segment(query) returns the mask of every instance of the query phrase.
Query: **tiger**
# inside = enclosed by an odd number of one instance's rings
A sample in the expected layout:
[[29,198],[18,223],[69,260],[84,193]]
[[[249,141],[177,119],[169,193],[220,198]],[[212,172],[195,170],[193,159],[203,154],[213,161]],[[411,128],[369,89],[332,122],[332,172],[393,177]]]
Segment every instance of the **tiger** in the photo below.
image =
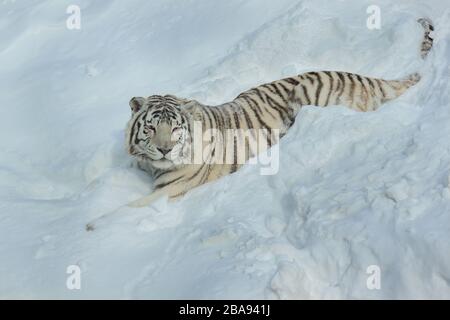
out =
[[[139,168],[150,173],[154,180],[153,192],[149,195],[131,202],[130,207],[145,207],[162,197],[178,199],[194,188],[234,173],[238,170],[250,159],[277,144],[295,122],[301,108],[308,105],[321,107],[341,105],[359,112],[375,111],[383,104],[398,97],[420,81],[421,77],[417,72],[401,80],[385,80],[342,71],[309,72],[264,84],[243,92],[230,102],[214,106],[206,105],[195,100],[183,98],[172,95],[154,95],[147,97],[134,97],[130,100],[131,116],[126,128],[126,150],[137,161]],[[417,21],[423,26],[424,34],[420,50],[422,59],[425,59],[434,44],[431,34],[434,30],[433,23],[428,19],[422,18]],[[194,162],[184,162],[179,159],[191,159],[195,149],[191,146],[197,142],[201,149],[207,145],[209,149],[202,161]],[[202,138],[193,134],[196,124],[202,133],[212,129],[219,133],[220,139],[204,141],[197,141]],[[247,138],[236,135],[227,135],[224,131],[231,130],[251,131]],[[263,142],[260,148],[251,148],[250,138]],[[231,161],[206,161],[214,156],[220,160],[224,160],[227,155],[231,155]],[[244,146],[242,154],[237,153],[237,146]],[[88,224],[88,230],[93,230],[95,224]],[[237,155],[240,155],[243,161],[237,161]]]

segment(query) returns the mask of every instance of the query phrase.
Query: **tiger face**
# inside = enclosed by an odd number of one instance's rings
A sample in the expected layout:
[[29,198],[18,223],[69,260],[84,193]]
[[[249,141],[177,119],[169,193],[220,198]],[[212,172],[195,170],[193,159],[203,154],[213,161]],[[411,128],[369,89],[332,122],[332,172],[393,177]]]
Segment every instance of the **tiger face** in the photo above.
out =
[[131,99],[130,104],[132,112],[132,116],[128,124],[127,137],[127,147],[129,154],[141,160],[148,161],[157,169],[169,169],[179,163],[186,154],[186,143],[188,136],[188,120],[187,115],[182,109],[189,101],[185,99],[181,99],[171,95],[161,96],[154,95],[147,98],[137,97]]

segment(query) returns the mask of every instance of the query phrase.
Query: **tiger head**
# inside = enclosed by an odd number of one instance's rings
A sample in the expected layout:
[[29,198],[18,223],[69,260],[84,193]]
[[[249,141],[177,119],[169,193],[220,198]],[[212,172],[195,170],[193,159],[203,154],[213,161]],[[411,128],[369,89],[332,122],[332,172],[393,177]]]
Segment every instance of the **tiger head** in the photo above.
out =
[[189,134],[189,120],[188,105],[195,101],[187,100],[170,95],[162,96],[155,95],[147,98],[139,97],[132,98],[129,103],[132,111],[132,117],[128,123],[127,132],[126,143],[129,154],[137,158],[145,161],[149,161],[152,166],[157,169],[169,169],[177,164],[183,156],[186,156],[187,145]]

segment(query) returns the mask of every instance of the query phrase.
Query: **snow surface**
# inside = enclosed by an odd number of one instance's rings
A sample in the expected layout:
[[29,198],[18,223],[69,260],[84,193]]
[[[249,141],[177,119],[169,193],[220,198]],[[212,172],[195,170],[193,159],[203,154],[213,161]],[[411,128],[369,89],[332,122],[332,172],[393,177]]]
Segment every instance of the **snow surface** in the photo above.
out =
[[[373,1],[228,0],[74,1],[81,6],[82,30],[66,29],[66,9],[73,1],[0,0],[0,12],[0,298],[234,298],[239,299],[450,298],[450,4],[449,0],[398,1],[376,0],[381,9],[382,29],[368,30],[366,9]],[[222,103],[252,86],[309,70],[345,70],[385,78],[399,78],[419,70],[424,79],[399,99],[372,113],[357,113],[339,106],[322,109],[306,106],[282,143],[279,174],[261,177],[258,166],[246,166],[236,174],[194,190],[177,203],[158,202],[155,207],[140,209],[120,209],[116,217],[91,234],[83,229],[87,222],[151,192],[151,179],[133,166],[124,149],[124,127],[130,115],[128,101],[132,96],[168,93],[195,98],[207,103]],[[415,19],[425,16],[435,21],[435,46],[425,63],[420,59],[419,46],[423,31]],[[67,266],[78,265],[81,269],[81,290],[66,289]],[[367,267],[377,265],[381,272],[381,290],[367,289]]]

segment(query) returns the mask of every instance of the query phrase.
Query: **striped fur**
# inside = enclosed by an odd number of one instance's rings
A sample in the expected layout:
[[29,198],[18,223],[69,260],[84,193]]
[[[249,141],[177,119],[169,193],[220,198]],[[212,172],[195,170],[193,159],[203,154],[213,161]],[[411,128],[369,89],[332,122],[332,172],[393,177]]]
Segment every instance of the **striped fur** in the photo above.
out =
[[433,41],[434,41],[431,35],[431,34],[434,30],[434,28],[431,21],[430,20],[425,18],[422,18],[417,21],[421,24],[425,31],[421,47],[421,57],[424,58],[427,56],[431,49],[433,45]]
[[[232,173],[241,167],[243,163],[237,163],[236,147],[238,143],[245,146],[245,160],[264,150],[253,150],[247,139],[266,139],[268,148],[279,141],[271,135],[272,129],[278,129],[282,137],[294,122],[297,114],[302,106],[309,105],[319,106],[342,105],[357,111],[374,111],[383,103],[398,97],[420,80],[420,75],[414,74],[402,80],[388,81],[345,72],[325,71],[321,72],[311,72],[265,84],[242,93],[232,101],[218,106],[207,106],[198,102],[170,96],[153,96],[146,98],[134,98],[129,102],[134,113],[127,127],[127,147],[130,154],[136,157],[141,168],[150,172],[154,178],[154,191],[151,195],[133,202],[131,206],[144,206],[161,196],[178,197],[195,187]],[[222,133],[227,129],[268,129],[261,135],[253,138],[251,133],[248,137],[226,137],[221,141],[216,141],[211,145],[211,154],[217,155],[220,149],[224,146],[224,158],[231,154],[234,158],[232,163],[224,164],[206,163],[186,164],[173,162],[173,155],[189,156],[192,150],[185,146],[193,143],[192,128],[196,120],[201,122],[202,130],[215,129]],[[424,27],[425,31],[420,54],[425,58],[431,49],[433,41],[430,35],[434,28],[429,20],[419,19],[419,23]],[[178,133],[174,139],[173,132]]]

